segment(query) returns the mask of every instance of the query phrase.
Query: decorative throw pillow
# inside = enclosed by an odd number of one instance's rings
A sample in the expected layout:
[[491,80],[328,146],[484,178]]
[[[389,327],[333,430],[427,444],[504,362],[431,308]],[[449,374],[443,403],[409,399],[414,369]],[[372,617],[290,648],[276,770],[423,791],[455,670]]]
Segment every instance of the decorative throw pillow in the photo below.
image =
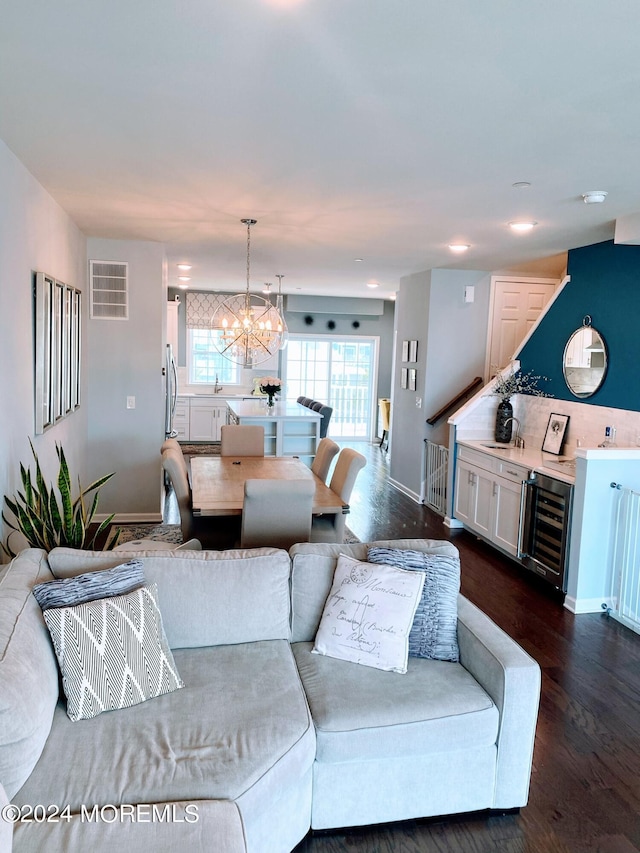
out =
[[458,557],[430,554],[419,551],[373,547],[368,550],[368,560],[375,564],[385,564],[424,574],[425,581],[420,602],[418,606],[409,638],[409,655],[418,657],[455,662],[459,660],[459,650],[457,636],[457,600],[460,587],[460,562]]
[[32,591],[42,610],[65,606],[71,606],[98,599],[127,593],[143,585],[145,581],[142,561],[133,560],[107,570],[89,572],[72,577],[50,581],[34,586]]
[[424,575],[384,565],[376,566],[340,554],[336,567],[332,587],[326,602],[312,652],[381,669],[402,673],[407,671],[408,637],[424,583]]
[[184,686],[167,643],[157,602],[157,585],[149,584],[126,594],[90,601],[75,606],[46,609],[43,614],[52,639],[62,675],[64,692],[67,698],[67,713],[72,721],[91,718],[105,711],[129,707]]

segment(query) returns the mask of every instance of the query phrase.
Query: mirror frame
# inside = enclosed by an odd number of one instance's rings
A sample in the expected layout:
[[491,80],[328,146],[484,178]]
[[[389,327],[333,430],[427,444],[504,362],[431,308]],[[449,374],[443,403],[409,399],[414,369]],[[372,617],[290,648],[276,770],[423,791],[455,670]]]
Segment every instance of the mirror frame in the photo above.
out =
[[[574,331],[570,336],[564,348],[562,363],[563,376],[566,384],[572,395],[580,399],[589,398],[601,388],[608,371],[608,354],[607,345],[603,335],[594,328],[591,324],[591,317],[588,315],[584,318],[582,326]],[[567,364],[567,354],[571,344],[575,337],[588,328],[597,335],[602,344],[602,348],[604,359],[604,363],[601,368],[602,372],[598,383],[592,390],[583,392],[575,391],[571,384],[567,375],[567,369],[572,366]]]

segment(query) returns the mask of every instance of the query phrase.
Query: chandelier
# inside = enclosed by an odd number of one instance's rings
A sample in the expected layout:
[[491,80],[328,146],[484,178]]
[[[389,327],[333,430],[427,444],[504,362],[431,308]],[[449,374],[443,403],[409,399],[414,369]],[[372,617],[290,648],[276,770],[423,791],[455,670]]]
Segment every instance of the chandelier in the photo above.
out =
[[246,289],[245,293],[233,295],[221,302],[214,312],[211,319],[211,328],[219,332],[214,341],[215,346],[220,354],[231,361],[244,367],[253,367],[273,357],[281,348],[285,340],[285,325],[282,312],[272,305],[270,301],[258,295],[250,293],[250,228],[258,222],[254,219],[242,219],[241,222],[247,226],[247,244]]

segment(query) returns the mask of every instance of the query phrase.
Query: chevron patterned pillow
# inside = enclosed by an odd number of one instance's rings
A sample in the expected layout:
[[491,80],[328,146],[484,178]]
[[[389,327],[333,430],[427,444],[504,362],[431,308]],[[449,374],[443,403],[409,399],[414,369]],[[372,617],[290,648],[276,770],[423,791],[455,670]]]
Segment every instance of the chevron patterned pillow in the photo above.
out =
[[105,711],[129,707],[181,688],[184,684],[179,675],[165,636],[157,600],[157,584],[149,584],[126,594],[99,599],[73,606],[48,609],[43,612],[62,674],[64,692],[67,698],[67,714],[72,721],[92,718]]

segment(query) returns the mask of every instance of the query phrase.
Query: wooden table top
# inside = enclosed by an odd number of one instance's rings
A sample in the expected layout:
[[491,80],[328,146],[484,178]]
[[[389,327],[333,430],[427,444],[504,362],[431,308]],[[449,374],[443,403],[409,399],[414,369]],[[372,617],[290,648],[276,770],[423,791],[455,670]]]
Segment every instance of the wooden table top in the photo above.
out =
[[294,457],[250,457],[194,456],[191,460],[192,506],[194,515],[206,516],[221,515],[241,515],[244,499],[244,484],[246,479],[287,479],[291,480],[312,479],[316,486],[313,507],[313,514],[335,514],[348,511],[348,505],[320,479],[314,475],[306,464]]

